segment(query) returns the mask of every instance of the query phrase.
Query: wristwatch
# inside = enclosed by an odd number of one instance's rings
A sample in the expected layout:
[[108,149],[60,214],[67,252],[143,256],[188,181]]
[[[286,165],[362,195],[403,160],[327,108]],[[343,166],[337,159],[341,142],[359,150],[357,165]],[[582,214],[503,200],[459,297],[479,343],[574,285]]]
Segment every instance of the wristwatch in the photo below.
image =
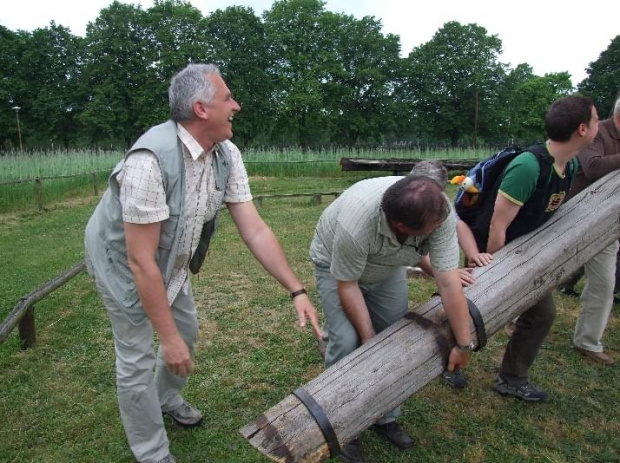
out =
[[301,288],[301,289],[294,291],[290,293],[291,299],[295,299],[298,296],[303,294],[307,294],[306,288],[304,287]]
[[460,351],[465,352],[470,352],[474,351],[475,347],[473,340],[468,343],[467,345],[463,346],[457,344],[457,347]]

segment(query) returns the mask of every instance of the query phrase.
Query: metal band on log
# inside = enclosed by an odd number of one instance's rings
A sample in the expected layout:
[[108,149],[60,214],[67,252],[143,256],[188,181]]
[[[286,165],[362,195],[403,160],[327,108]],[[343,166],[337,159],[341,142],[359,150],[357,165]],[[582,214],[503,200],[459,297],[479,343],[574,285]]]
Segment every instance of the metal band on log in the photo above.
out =
[[[606,176],[561,207],[554,217],[537,230],[516,240],[497,253],[492,264],[475,270],[477,284],[465,290],[466,295],[479,309],[488,335],[494,334],[510,320],[528,308],[565,278],[620,236],[620,175],[614,172]],[[451,347],[454,343],[439,297],[435,297],[414,311],[416,315],[402,319],[303,386],[321,408],[334,430],[339,442],[343,446],[444,371],[446,363],[446,342]],[[292,394],[264,413],[257,421],[242,428],[240,432],[259,451],[276,461],[285,462],[319,462],[331,455],[323,433],[305,406]],[[472,339],[477,340],[474,327],[471,323]]]

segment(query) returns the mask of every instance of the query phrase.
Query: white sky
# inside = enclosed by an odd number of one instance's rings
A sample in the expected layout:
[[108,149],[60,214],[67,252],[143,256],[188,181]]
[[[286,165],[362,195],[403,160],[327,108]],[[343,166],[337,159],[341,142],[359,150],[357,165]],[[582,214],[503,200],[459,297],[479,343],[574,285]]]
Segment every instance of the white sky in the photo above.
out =
[[[384,33],[399,34],[403,56],[407,56],[413,48],[430,40],[436,31],[449,21],[456,20],[463,24],[475,23],[486,28],[489,34],[497,35],[502,41],[503,51],[500,60],[514,68],[520,63],[527,62],[533,67],[535,74],[568,71],[575,85],[587,76],[585,68],[607,48],[614,37],[620,34],[620,0],[597,0],[592,2],[578,0],[352,0],[327,0],[325,8],[330,11],[352,15],[356,17],[371,16],[381,20]],[[0,24],[14,31],[47,27],[52,19],[58,24],[69,28],[73,34],[84,36],[87,23],[96,19],[100,10],[111,4],[113,0],[0,0]],[[273,0],[189,0],[206,16],[212,11],[234,5],[250,6],[258,16],[271,7]],[[141,4],[145,9],[153,5],[153,0],[120,0],[126,3]]]

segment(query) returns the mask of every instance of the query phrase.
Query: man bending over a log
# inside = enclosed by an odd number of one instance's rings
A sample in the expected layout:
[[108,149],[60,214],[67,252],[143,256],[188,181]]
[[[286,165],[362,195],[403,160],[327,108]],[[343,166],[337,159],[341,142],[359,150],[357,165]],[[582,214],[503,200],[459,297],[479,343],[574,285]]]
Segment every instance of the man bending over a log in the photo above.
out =
[[[552,104],[545,117],[545,126],[548,138],[545,144],[532,146],[509,163],[501,177],[495,200],[489,197],[488,207],[483,207],[475,225],[472,229],[480,251],[494,253],[513,240],[536,229],[548,220],[566,199],[577,170],[576,154],[593,142],[598,130],[598,115],[591,99],[577,96],[569,96],[558,100]],[[542,299],[523,313],[516,321],[516,326],[507,346],[494,388],[498,393],[533,402],[542,401],[548,397],[546,392],[529,382],[528,372],[555,318],[555,307],[551,293],[547,293]]]
[[[460,369],[468,363],[473,345],[470,334],[469,315],[458,270],[459,251],[456,233],[456,215],[446,195],[434,180],[419,176],[383,177],[361,181],[349,188],[324,211],[316,228],[310,251],[315,267],[316,282],[324,311],[329,339],[324,363],[329,367],[405,315],[408,308],[408,290],[405,266],[415,265],[429,253],[435,280],[457,344],[450,352],[448,370]],[[412,438],[394,421],[401,411],[397,408],[376,422],[373,429],[385,437],[398,448],[407,449],[413,446]],[[359,436],[343,448],[341,456],[344,462],[362,462],[361,443]]]

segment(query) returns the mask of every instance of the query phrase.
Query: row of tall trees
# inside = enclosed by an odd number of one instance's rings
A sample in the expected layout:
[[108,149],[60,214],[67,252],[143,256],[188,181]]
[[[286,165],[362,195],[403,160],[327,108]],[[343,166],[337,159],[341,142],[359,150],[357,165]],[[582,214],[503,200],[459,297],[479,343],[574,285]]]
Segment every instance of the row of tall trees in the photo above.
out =
[[[148,127],[168,118],[167,86],[172,75],[189,62],[212,62],[219,65],[230,88],[244,108],[235,120],[235,141],[241,145],[317,147],[334,144],[348,146],[405,142],[452,145],[503,144],[512,139],[527,141],[543,138],[542,118],[551,101],[574,90],[566,71],[538,77],[525,62],[512,69],[499,61],[502,41],[476,24],[446,23],[431,39],[413,50],[407,57],[401,58],[399,36],[383,33],[380,20],[368,16],[361,19],[328,11],[320,0],[279,0],[260,17],[251,8],[235,7],[219,10],[206,17],[192,5],[179,0],[157,0],[150,9],[114,1],[88,26],[85,37],[74,36],[67,28],[55,23],[32,32],[12,31],[0,25],[0,149],[16,147],[18,138],[14,107],[18,107],[25,147],[127,146]],[[603,115],[610,108],[620,80],[620,35],[588,70],[589,76],[578,88],[595,98]]]

